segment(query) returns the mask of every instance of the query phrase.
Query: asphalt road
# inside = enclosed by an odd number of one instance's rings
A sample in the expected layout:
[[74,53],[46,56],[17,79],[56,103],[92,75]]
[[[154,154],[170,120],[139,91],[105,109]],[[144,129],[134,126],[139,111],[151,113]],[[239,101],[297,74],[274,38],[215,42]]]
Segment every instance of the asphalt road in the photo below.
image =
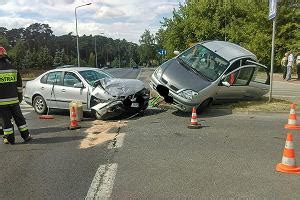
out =
[[[30,107],[23,104],[22,109],[34,139],[31,143],[23,144],[18,133],[16,146],[0,144],[1,166],[0,177],[0,199],[152,199],[300,199],[298,188],[300,181],[295,175],[288,175],[275,172],[275,165],[281,161],[285,140],[286,131],[282,128],[287,121],[288,114],[278,115],[247,115],[213,112],[198,116],[198,120],[204,127],[198,130],[191,130],[186,128],[190,121],[190,114],[184,114],[171,110],[148,109],[143,116],[137,116],[131,119],[118,122],[95,122],[88,118],[79,124],[83,127],[75,131],[67,130],[69,119],[67,112],[53,112],[55,120],[40,120]],[[130,78],[135,77],[139,74],[140,79],[147,82],[151,71],[147,69],[142,71],[130,69],[114,69],[110,72],[115,76]],[[83,141],[94,142],[100,138],[88,137],[88,130],[96,123],[100,123],[98,131],[93,130],[91,134],[95,136],[104,135],[99,144],[88,148],[79,148]],[[108,132],[100,129],[110,123],[126,124],[122,126],[108,127]],[[297,156],[300,138],[295,134],[296,152]],[[108,136],[113,139],[106,140]]]

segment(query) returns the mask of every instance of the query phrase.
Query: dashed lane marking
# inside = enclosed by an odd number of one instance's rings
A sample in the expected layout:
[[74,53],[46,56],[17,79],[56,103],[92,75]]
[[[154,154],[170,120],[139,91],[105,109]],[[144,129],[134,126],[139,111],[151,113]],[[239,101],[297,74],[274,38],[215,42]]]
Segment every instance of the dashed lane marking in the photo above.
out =
[[85,200],[106,200],[110,198],[112,191],[115,178],[117,171],[117,166],[116,162],[111,164],[104,165],[100,165],[96,173],[89,189],[86,198],[85,196]]

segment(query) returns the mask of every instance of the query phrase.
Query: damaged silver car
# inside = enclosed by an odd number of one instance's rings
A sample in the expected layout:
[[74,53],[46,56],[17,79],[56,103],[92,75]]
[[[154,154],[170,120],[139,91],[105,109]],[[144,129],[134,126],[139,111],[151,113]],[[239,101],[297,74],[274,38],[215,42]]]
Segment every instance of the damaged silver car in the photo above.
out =
[[257,99],[269,92],[270,82],[270,76],[268,67],[259,63],[257,57],[250,51],[236,44],[223,41],[206,41],[197,44],[159,66],[151,76],[150,87],[158,92],[164,98],[165,102],[172,104],[179,110],[187,112],[191,111],[193,107],[197,108],[198,113],[202,111],[212,104],[218,102],[222,103],[243,100],[252,100]]
[[78,101],[82,102],[84,112],[85,110],[93,113],[97,119],[109,119],[117,117],[127,113],[135,113],[143,111],[147,108],[149,100],[149,90],[147,89],[142,81],[134,79],[125,79],[115,78],[111,75],[97,68],[75,67],[71,67],[69,68],[60,68],[48,71],[32,81],[26,82],[24,98],[26,102],[34,107],[35,111],[39,114],[45,114],[48,108],[59,109],[69,109],[69,103],[73,101]]

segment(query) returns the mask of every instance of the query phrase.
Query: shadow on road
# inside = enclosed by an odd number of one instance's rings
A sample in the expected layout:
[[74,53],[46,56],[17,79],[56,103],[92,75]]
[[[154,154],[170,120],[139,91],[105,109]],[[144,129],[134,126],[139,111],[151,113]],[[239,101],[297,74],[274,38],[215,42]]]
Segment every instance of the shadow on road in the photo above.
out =
[[[222,116],[230,115],[232,114],[232,110],[230,109],[210,109],[208,110],[207,110],[199,114],[196,115],[199,117],[206,118]],[[179,111],[180,110],[177,110],[171,113],[174,115],[180,117],[191,117],[191,113]]]
[[142,117],[150,116],[159,114],[168,111],[164,109],[154,108],[148,108],[143,112],[139,113],[128,118],[126,119],[135,120],[136,120]]
[[27,144],[44,144],[59,143],[63,143],[77,140],[81,140],[85,138],[86,137],[80,136],[75,136],[65,137],[61,136],[63,137],[57,137],[41,138],[35,138]]
[[55,133],[64,131],[68,130],[67,127],[46,127],[46,128],[30,129],[30,132],[32,135],[36,135],[46,133]]

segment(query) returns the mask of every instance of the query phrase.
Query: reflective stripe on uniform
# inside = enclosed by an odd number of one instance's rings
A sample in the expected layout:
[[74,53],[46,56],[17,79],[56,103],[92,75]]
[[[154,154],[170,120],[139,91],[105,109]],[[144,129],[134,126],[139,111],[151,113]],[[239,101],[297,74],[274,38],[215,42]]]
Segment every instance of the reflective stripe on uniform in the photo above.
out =
[[8,69],[10,70],[0,70],[0,73],[17,73],[17,70],[13,69]]
[[27,131],[28,129],[26,124],[24,125],[18,127],[18,128],[20,132]]
[[15,72],[6,72],[0,71],[0,84],[3,83],[8,83],[17,82],[17,74],[16,70]]
[[3,129],[4,135],[8,135],[13,134],[13,128],[9,128],[7,129]]
[[0,99],[0,106],[5,105],[9,105],[18,103],[19,101],[17,97],[14,98]]
[[15,98],[10,98],[0,99],[0,103],[3,102],[7,102],[11,101],[18,100],[18,97],[13,97]]

